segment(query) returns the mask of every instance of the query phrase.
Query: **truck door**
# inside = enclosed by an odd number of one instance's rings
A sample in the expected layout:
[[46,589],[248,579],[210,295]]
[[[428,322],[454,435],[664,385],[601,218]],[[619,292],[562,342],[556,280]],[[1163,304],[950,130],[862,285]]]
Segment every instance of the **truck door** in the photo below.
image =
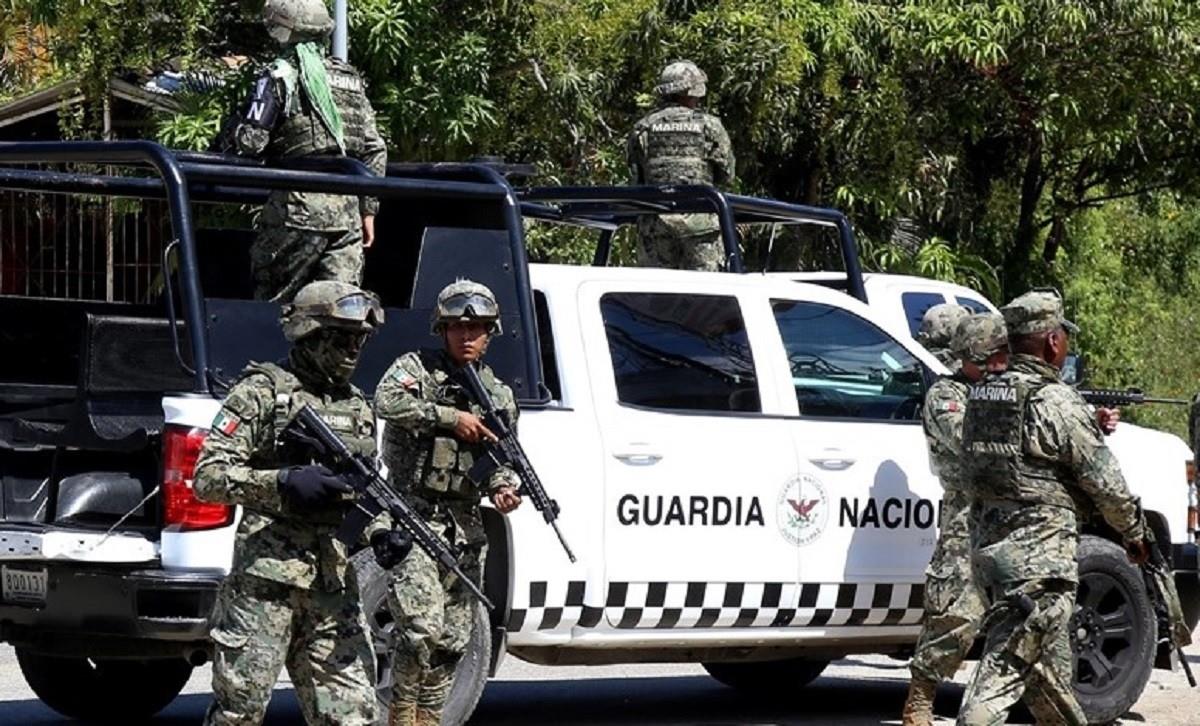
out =
[[768,386],[763,384],[740,299],[734,294],[705,294],[704,288],[666,293],[631,286],[618,289],[596,283],[582,287],[580,305],[587,331],[588,360],[605,461],[604,529],[606,562],[606,621],[615,628],[724,627],[767,627],[796,607],[796,548],[780,536],[774,523],[775,495],[795,471],[795,451],[789,431],[773,414]]
[[800,572],[803,583],[844,583],[832,624],[871,624],[915,622],[920,614],[920,586],[936,537],[941,488],[930,468],[920,417],[920,407],[930,376],[918,358],[876,324],[848,309],[822,302],[775,298],[769,304],[787,359],[778,361],[795,389],[793,435],[803,473],[797,491],[785,498],[797,502],[798,512],[828,510],[820,528],[799,515],[792,525],[801,547]]

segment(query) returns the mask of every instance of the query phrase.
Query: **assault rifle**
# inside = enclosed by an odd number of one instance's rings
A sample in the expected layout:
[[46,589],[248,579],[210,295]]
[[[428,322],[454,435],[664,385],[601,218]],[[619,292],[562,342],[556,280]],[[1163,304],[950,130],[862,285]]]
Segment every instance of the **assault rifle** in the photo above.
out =
[[1106,408],[1149,403],[1183,405],[1191,405],[1189,400],[1148,396],[1141,390],[1137,388],[1130,388],[1125,390],[1115,389],[1088,389],[1080,388],[1076,390],[1088,403]]
[[473,365],[469,364],[458,369],[457,376],[469,398],[483,410],[483,422],[497,437],[497,441],[487,443],[487,456],[476,461],[468,473],[469,478],[478,485],[499,467],[506,466],[514,470],[521,482],[518,493],[529,498],[537,510],[542,514],[544,521],[550,525],[571,562],[577,560],[556,523],[560,510],[556,501],[550,498],[517,438],[506,412],[499,410],[486,390]]
[[451,548],[386,480],[368,457],[353,453],[344,442],[309,405],[305,405],[284,433],[287,438],[307,446],[315,453],[318,460],[338,473],[357,493],[354,504],[337,531],[336,538],[349,548],[357,543],[368,524],[382,512],[388,512],[394,523],[408,533],[413,542],[460,580],[474,596],[490,610],[495,606],[475,582],[462,571]]

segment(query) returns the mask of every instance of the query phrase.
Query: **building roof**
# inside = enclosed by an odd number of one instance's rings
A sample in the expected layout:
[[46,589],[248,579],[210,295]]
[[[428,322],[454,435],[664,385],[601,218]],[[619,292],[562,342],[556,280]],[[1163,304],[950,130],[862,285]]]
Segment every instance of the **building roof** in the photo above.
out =
[[[72,106],[82,102],[85,97],[79,79],[71,79],[26,95],[0,105],[0,129],[43,114],[56,112],[63,106]],[[118,78],[109,80],[108,89],[112,96],[146,107],[169,112],[180,110],[180,103],[169,95],[153,91]]]

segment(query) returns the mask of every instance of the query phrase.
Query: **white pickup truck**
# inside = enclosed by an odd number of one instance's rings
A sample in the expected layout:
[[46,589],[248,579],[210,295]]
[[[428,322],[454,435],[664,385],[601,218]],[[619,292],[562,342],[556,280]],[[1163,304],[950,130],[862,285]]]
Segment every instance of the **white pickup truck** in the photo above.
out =
[[[716,204],[729,245],[735,221],[811,220],[837,226],[850,273],[840,277],[848,293],[783,274],[757,275],[526,264],[520,226],[531,218],[560,223],[569,214],[474,168],[395,170],[427,175],[422,182],[246,168],[173,159],[158,147],[112,144],[86,154],[87,161],[121,164],[142,156],[165,169],[160,188],[125,178],[0,171],[0,187],[169,196],[182,255],[176,278],[190,355],[173,325],[177,307],[0,297],[6,341],[44,356],[28,366],[16,357],[0,361],[0,541],[0,639],[13,643],[30,686],[52,707],[79,718],[142,718],[168,703],[206,652],[205,615],[231,556],[236,511],[195,501],[190,489],[195,456],[218,405],[217,388],[249,358],[272,359],[284,349],[274,305],[239,298],[229,278],[246,237],[222,230],[198,242],[180,212],[178,177],[207,199],[242,204],[283,183],[385,197],[374,255],[421,249],[411,280],[386,257],[368,257],[368,285],[383,294],[389,324],[367,345],[357,381],[369,389],[397,353],[429,343],[427,321],[433,293],[458,273],[488,282],[500,297],[505,331],[488,356],[521,399],[520,437],[549,492],[561,506],[560,526],[579,558],[573,565],[529,505],[508,517],[485,511],[490,544],[484,587],[498,608],[480,612],[470,651],[456,677],[445,722],[464,722],[504,653],[540,664],[700,661],[720,682],[747,690],[797,687],[817,677],[829,661],[852,653],[910,654],[920,628],[923,570],[936,540],[941,489],[930,468],[918,415],[923,393],[942,368],[908,333],[905,289],[986,301],[973,292],[923,280],[858,275],[849,226],[838,213],[722,194],[708,188],[564,190],[552,194],[605,200],[579,206],[574,223],[601,230],[601,247],[647,207],[692,211]],[[1138,699],[1156,657],[1156,621],[1140,578],[1105,532],[1096,529],[1082,546],[1080,604],[1074,634],[1080,695],[1091,716],[1113,718]],[[1174,437],[1123,425],[1112,441],[1192,604],[1198,577],[1195,535],[1188,529],[1189,450]],[[367,551],[358,560],[376,636],[386,639],[389,627],[378,570]],[[0,161],[73,160],[78,147],[31,144],[0,148]],[[377,684],[386,695],[390,674],[381,658]],[[75,326],[76,339],[53,326]]]
[[[842,293],[784,277],[639,270],[534,266],[532,280],[547,316],[540,324],[548,380],[557,381],[551,405],[523,412],[520,437],[563,510],[562,526],[581,557],[572,567],[532,512],[518,512],[505,523],[506,546],[493,549],[508,571],[507,652],[536,663],[607,663],[645,661],[701,661],[716,678],[735,687],[766,689],[813,680],[830,660],[851,653],[909,653],[920,626],[923,571],[937,535],[940,487],[930,468],[918,415],[920,397],[941,365],[911,338],[905,319],[918,320],[928,306],[951,298],[984,310],[992,306],[969,289],[917,278],[866,275],[870,307]],[[1085,538],[1076,645],[1080,696],[1094,717],[1122,714],[1141,694],[1155,657],[1154,616],[1138,577],[1117,545],[1098,530]],[[1189,449],[1176,437],[1124,424],[1111,441],[1163,544],[1170,543],[1186,598],[1195,599],[1194,534],[1188,530]],[[908,293],[920,294],[922,308],[909,310]]]

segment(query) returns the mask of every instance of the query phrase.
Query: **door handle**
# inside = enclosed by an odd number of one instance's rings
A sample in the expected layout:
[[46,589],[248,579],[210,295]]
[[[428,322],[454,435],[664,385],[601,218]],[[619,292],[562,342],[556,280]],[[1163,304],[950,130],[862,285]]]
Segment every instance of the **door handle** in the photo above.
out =
[[816,466],[823,469],[831,471],[842,471],[848,469],[856,462],[855,458],[849,456],[844,452],[832,449],[821,452],[821,454],[810,457],[809,461]]
[[661,454],[650,450],[647,445],[638,443],[632,443],[627,445],[628,449],[624,451],[619,451],[613,452],[613,457],[627,464],[637,466],[642,466],[653,465],[663,458]]

